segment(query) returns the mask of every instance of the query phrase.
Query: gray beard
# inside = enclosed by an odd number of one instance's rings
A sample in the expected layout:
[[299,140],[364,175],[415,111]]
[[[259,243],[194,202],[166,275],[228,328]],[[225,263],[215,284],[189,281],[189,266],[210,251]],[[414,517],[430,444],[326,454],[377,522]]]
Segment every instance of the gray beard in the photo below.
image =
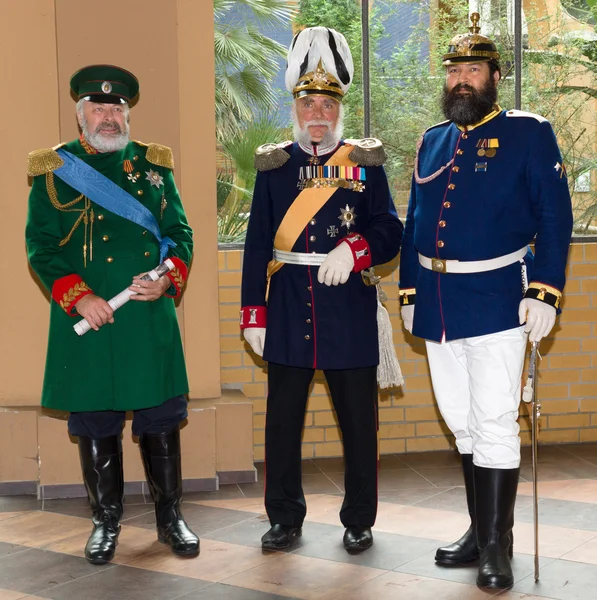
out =
[[112,152],[120,150],[126,147],[130,140],[130,131],[128,123],[125,123],[125,131],[117,135],[107,137],[103,135],[102,130],[91,133],[89,132],[86,121],[82,119],[81,129],[85,140],[95,149],[101,153]]
[[[333,131],[328,127],[322,139],[318,142],[315,143],[323,148],[328,148],[337,145],[341,138],[342,134],[342,129]],[[307,126],[295,131],[295,140],[305,146],[310,146],[314,144],[311,138],[311,135]]]

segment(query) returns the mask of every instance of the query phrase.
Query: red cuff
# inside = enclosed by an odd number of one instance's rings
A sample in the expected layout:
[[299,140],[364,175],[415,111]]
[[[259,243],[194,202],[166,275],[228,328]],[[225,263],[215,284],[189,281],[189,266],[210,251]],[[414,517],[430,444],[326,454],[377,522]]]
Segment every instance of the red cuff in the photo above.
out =
[[167,275],[176,290],[176,294],[171,294],[167,291],[164,295],[171,298],[176,298],[180,295],[188,277],[188,267],[179,257],[167,257],[175,264],[175,268],[168,273]]
[[248,306],[246,307],[242,307],[240,311],[240,329],[242,330],[246,328],[266,328],[266,316],[267,310],[265,306]]
[[77,314],[74,310],[77,303],[80,299],[89,294],[93,293],[92,291],[78,274],[71,274],[56,280],[53,285],[51,294],[53,298],[69,316],[76,316]]
[[339,241],[337,245],[343,242],[347,242],[353,254],[354,263],[353,272],[359,272],[370,267],[372,262],[369,245],[365,239],[359,234],[354,234],[346,237]]

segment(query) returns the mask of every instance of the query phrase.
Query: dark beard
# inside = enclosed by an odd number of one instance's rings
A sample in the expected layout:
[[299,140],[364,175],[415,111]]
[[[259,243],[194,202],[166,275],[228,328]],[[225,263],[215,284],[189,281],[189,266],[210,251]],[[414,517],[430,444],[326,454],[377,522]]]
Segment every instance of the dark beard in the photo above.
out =
[[[479,122],[492,111],[497,101],[497,89],[494,80],[490,77],[484,87],[479,91],[473,87],[467,84],[458,84],[448,92],[445,83],[444,85],[441,104],[444,115],[449,120],[461,126],[468,126]],[[467,89],[471,94],[463,96],[457,93],[458,90]]]

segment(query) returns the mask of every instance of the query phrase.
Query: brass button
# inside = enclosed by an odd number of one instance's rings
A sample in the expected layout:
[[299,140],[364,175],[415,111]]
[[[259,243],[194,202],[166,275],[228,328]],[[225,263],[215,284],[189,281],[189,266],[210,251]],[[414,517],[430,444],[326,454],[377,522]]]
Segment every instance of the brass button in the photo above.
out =
[[310,222],[311,227],[312,226],[316,225],[316,220],[314,219],[313,218]]
[[469,136],[465,133],[462,134],[462,139],[467,139],[468,137]]
[[104,235],[102,238],[103,241],[105,242],[109,241],[109,237],[108,235]]
[[453,169],[454,172],[459,172],[460,169],[459,166],[454,166]]
[[137,161],[139,157],[136,155],[133,157],[134,162],[135,161]]
[[440,248],[443,248],[445,244],[444,243],[442,240],[440,240],[437,242],[437,246]]
[[307,291],[312,291],[312,286],[309,286],[305,289],[307,289]]
[[147,235],[147,230],[144,230],[142,233],[143,236]]
[[107,257],[106,261],[109,263],[112,263],[114,259],[112,258],[114,257]]
[[142,191],[141,189],[137,191],[137,193],[139,196],[143,195],[144,191],[143,193],[143,189]]
[[444,228],[446,225],[446,221],[444,220],[440,220],[439,223],[438,222],[440,228]]
[[150,256],[150,252],[148,251],[147,250],[144,254],[145,257],[149,257]]
[[104,219],[104,215],[103,214],[99,214],[97,217],[100,221]]
[[306,306],[310,308],[312,307],[312,304],[310,303],[306,303]]
[[458,149],[457,151],[457,155],[461,155],[465,152],[461,149]]
[[456,188],[455,184],[451,183],[448,185],[448,189],[452,190]]
[[311,242],[315,242],[317,238],[315,238],[317,237],[313,235],[312,236],[311,235],[309,239]]
[[305,341],[306,340],[310,340],[310,334],[309,336],[308,334],[304,336]]
[[140,177],[140,173],[138,171],[136,174],[135,172],[135,177],[138,178]]
[[306,318],[306,323],[309,324],[313,323],[312,322],[312,321],[309,317],[307,320]]
[[445,208],[449,208],[451,207],[451,203],[449,201],[445,201],[443,204],[444,209]]

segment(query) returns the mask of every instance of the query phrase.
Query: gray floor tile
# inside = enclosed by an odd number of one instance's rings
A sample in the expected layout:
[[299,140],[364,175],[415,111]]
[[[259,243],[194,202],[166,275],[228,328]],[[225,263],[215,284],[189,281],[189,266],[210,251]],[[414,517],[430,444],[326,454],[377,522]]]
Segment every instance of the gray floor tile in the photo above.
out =
[[224,584],[214,584],[178,598],[177,600],[298,600],[288,596],[281,596],[267,593],[262,591],[258,591]]
[[[238,484],[232,484],[230,485],[222,485],[219,490],[207,492],[189,492],[184,494],[184,500],[197,502],[219,500],[244,498],[244,494]],[[263,488],[263,484],[259,485]]]
[[[255,515],[251,513],[188,503],[184,503],[182,510],[185,519],[188,524],[199,537],[201,537],[210,532],[250,519]],[[155,529],[155,515],[153,511],[127,520],[127,525],[151,529]]]
[[[434,559],[435,551],[431,552],[401,566],[393,570],[421,576],[429,577],[462,583],[475,586],[478,569],[478,563],[472,563],[471,565],[459,567],[443,567],[436,564]],[[516,582],[520,581],[532,574],[534,567],[534,558],[530,555],[515,553],[512,561],[512,565],[515,581]],[[546,570],[553,559],[545,558],[540,558],[540,567]]]
[[338,562],[386,570],[392,570],[407,562],[436,549],[442,543],[432,540],[415,538],[383,532],[378,532],[373,528],[374,543],[371,548],[359,554],[348,554],[343,545],[344,527],[307,523],[304,528],[302,545],[293,552],[294,554]]
[[[597,511],[594,504],[552,499],[542,499],[539,504],[539,521],[541,525],[549,525],[575,529],[581,529],[591,531],[597,531]],[[525,522],[533,522],[533,510],[531,501],[530,505],[516,512],[516,519]]]
[[[395,490],[418,489],[438,489],[433,484],[414,471],[409,469],[400,469],[398,470],[391,470],[379,471],[378,476],[378,488],[379,492],[383,492]],[[342,492],[344,489],[344,473],[329,473],[329,477]]]
[[[12,555],[23,552],[29,551],[31,549],[27,547],[15,544],[11,544],[2,542],[0,542],[0,559]],[[0,569],[2,568],[0,565]]]
[[[270,529],[270,523],[266,516],[264,516],[250,518],[244,521],[206,533],[203,537],[207,539],[257,548],[261,548],[261,537]],[[310,529],[313,524],[308,523],[304,526]]]
[[458,451],[448,450],[446,451],[412,453],[402,454],[398,455],[405,463],[413,468],[434,468],[450,466],[461,466],[461,460]]
[[[538,472],[538,477],[539,481],[554,481],[576,479],[597,479],[597,465],[580,458],[566,456],[560,459],[550,458],[539,463]],[[532,467],[530,463],[523,462],[520,471],[521,476],[528,481],[532,481]]]
[[67,584],[58,586],[43,592],[43,596],[51,600],[172,600],[190,592],[197,590],[210,584],[204,581],[124,566],[112,566],[102,572],[98,572],[90,576],[78,579]]
[[[91,509],[87,498],[75,498],[71,499],[61,499],[43,500],[43,511],[59,514],[84,518],[91,518]],[[135,517],[148,513],[153,514],[153,504],[140,503],[131,501],[126,498],[124,505],[124,511],[123,522]],[[142,496],[137,496],[133,499],[139,500]]]
[[426,500],[430,500],[437,495],[446,491],[448,489],[431,487],[428,486],[422,489],[416,488],[410,489],[379,491],[378,498],[380,502],[384,502],[409,506],[417,505]]
[[36,549],[30,549],[29,551],[12,554],[0,560],[0,588],[34,594],[55,586],[106,570],[112,567],[93,566],[82,558]]
[[264,485],[263,480],[253,483],[238,484],[240,488],[244,496],[248,498],[256,498],[264,496]]
[[14,512],[30,510],[39,510],[42,506],[42,500],[37,500],[35,496],[27,495],[25,496],[0,496],[0,513],[5,512]]
[[597,565],[592,565],[560,560],[555,560],[540,569],[540,578],[536,584],[531,574],[522,580],[516,582],[513,591],[543,596],[560,600],[593,600],[597,595]]

